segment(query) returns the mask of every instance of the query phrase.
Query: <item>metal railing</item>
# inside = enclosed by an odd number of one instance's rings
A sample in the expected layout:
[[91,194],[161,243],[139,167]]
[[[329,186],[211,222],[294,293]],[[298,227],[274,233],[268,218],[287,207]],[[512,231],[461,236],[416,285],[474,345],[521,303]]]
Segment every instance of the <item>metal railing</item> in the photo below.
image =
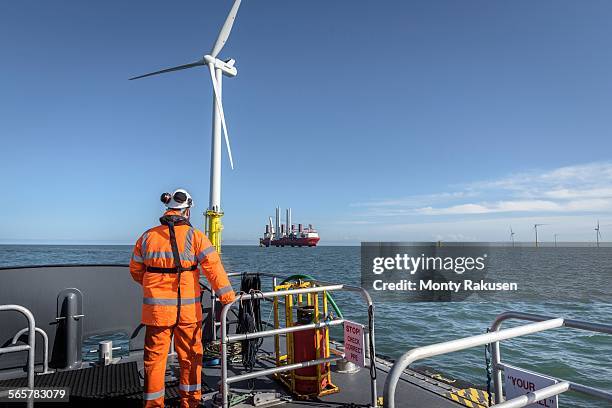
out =
[[[41,335],[43,342],[43,372],[39,374],[44,374],[49,373],[48,366],[48,354],[49,342],[48,337],[45,331],[40,328],[35,327],[35,332]],[[25,333],[29,333],[29,328],[24,328],[15,334],[12,340],[11,344],[16,344],[19,338]]]
[[[28,345],[16,345],[5,347],[0,347],[0,354],[24,351],[28,351],[27,374],[27,381],[29,390],[34,388],[34,377],[35,355],[35,320],[33,314],[25,307],[18,305],[0,305],[0,311],[15,311],[24,315],[28,322]],[[27,404],[28,407],[33,407],[33,399],[29,398]]]
[[[267,299],[289,295],[343,290],[355,292],[359,292],[366,301],[372,317],[368,319],[368,336],[370,351],[370,366],[375,356],[375,344],[373,318],[373,305],[372,300],[367,291],[360,287],[339,284],[335,285],[322,286],[288,290],[283,290],[240,295],[232,302],[225,305],[222,310],[220,319],[221,329],[221,386],[222,408],[228,408],[229,387],[231,383],[268,375],[331,362],[343,359],[345,354],[293,364],[280,366],[239,375],[228,377],[227,356],[227,342],[232,342],[257,338],[268,337],[294,332],[341,325],[346,321],[342,319],[333,319],[315,323],[242,334],[228,335],[227,330],[227,314],[234,303],[254,299]],[[376,377],[371,376],[371,407],[376,407],[377,402]]]
[[570,389],[570,383],[566,381],[563,381],[529,393],[515,398],[506,402],[493,406],[499,408],[520,408],[534,403],[538,401],[558,395]]
[[[505,340],[561,327],[568,327],[605,333],[612,334],[612,326],[600,324],[515,312],[505,312],[496,318],[488,333],[412,349],[403,355],[396,361],[388,375],[384,387],[384,408],[395,408],[395,391],[400,378],[404,371],[409,365],[418,360],[493,343],[494,384],[497,407],[502,408],[515,408],[524,407],[537,401],[563,393],[570,390],[612,401],[612,393],[569,381],[550,377],[560,382],[502,403],[503,395],[501,371],[504,367],[515,367],[501,363],[500,358],[499,342]],[[535,322],[508,329],[500,330],[501,323],[506,320],[515,318]]]
[[[492,346],[493,374],[493,378],[495,394],[495,401],[499,406],[504,408],[525,406],[506,403],[502,404],[503,400],[502,375],[501,371],[506,367],[511,368],[518,368],[501,362],[500,342],[494,342]],[[536,322],[540,322],[548,320],[553,318],[548,316],[526,313],[510,311],[498,315],[489,329],[493,332],[499,331],[502,323],[507,320],[514,319]],[[550,377],[561,382],[558,385],[562,383],[568,383],[570,388],[551,395],[556,395],[569,390],[607,400],[612,402],[612,393],[578,383],[557,378]],[[562,319],[564,327],[589,331],[607,334],[612,334],[612,325],[601,324],[569,319]],[[543,392],[545,388],[538,391]]]

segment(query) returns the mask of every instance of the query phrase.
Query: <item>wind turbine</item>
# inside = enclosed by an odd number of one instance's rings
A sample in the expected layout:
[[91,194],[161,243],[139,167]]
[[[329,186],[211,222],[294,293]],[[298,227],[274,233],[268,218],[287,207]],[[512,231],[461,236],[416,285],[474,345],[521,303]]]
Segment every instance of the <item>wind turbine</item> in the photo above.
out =
[[221,252],[221,234],[222,228],[221,218],[223,214],[220,203],[221,192],[221,130],[223,130],[224,137],[231,168],[234,168],[228,132],[222,102],[222,82],[223,74],[232,77],[237,75],[234,59],[222,60],[217,57],[228,40],[242,0],[235,0],[233,5],[222,27],[210,53],[193,62],[130,78],[132,80],[143,78],[160,74],[203,66],[208,67],[213,89],[213,110],[211,156],[210,179],[209,206],[206,212],[206,231],[212,244],[216,247],[217,251]]
[[599,220],[597,220],[597,225],[595,229],[594,229],[596,232],[596,238],[597,248],[601,247],[600,246],[600,237],[601,239],[600,227]]
[[557,236],[560,234],[554,233],[554,245],[556,249],[557,246]]
[[540,226],[549,225],[547,224],[536,224],[538,223],[534,224],[535,236],[535,246],[538,247],[538,227]]
[[512,243],[512,247],[515,247],[515,243],[514,238],[515,233],[514,233],[512,228],[510,225],[510,238]]

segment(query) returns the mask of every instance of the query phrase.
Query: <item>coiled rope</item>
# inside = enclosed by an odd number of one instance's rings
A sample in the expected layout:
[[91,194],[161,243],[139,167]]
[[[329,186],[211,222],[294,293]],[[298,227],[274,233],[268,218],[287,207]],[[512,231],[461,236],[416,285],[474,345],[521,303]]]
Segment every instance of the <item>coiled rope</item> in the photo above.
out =
[[[208,360],[214,360],[220,358],[221,350],[220,340],[216,340],[214,341],[206,342],[203,346],[204,349],[203,354],[204,358]],[[242,359],[241,357],[242,351],[241,343],[235,342],[227,342],[227,351],[228,361],[234,365],[240,363]]]

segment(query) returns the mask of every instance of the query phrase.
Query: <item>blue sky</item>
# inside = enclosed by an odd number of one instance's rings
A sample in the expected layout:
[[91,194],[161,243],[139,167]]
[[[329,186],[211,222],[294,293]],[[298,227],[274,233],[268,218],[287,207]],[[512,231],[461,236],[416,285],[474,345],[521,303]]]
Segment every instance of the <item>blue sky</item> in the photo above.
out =
[[[222,197],[226,243],[255,243],[275,205],[293,208],[294,222],[315,223],[325,244],[348,244],[366,240],[507,240],[510,224],[520,240],[531,240],[533,222],[552,224],[542,229],[543,239],[590,240],[596,220],[601,219],[603,237],[612,226],[612,24],[612,4],[608,1],[336,1],[243,1],[234,30],[220,57],[237,59],[238,77],[224,81],[224,103],[236,166],[232,172],[224,161]],[[0,242],[131,243],[161,212],[160,193],[180,186],[189,189],[197,202],[193,222],[200,227],[208,201],[211,101],[210,83],[205,69],[196,69],[130,82],[127,77],[193,61],[209,51],[231,5],[229,0],[200,1],[0,2],[0,49],[3,67],[0,79],[0,120],[2,191]]]

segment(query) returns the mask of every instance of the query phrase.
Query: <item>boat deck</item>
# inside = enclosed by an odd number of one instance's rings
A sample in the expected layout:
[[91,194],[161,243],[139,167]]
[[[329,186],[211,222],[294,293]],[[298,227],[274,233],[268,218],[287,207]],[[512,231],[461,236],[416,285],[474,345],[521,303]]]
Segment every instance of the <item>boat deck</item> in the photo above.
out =
[[[78,370],[61,371],[36,377],[36,386],[52,387],[70,387],[70,403],[61,403],[57,405],[62,407],[87,405],[88,406],[127,406],[134,407],[142,405],[142,353],[135,353],[112,365],[104,367],[95,366]],[[231,407],[240,408],[259,406],[264,407],[280,405],[287,407],[370,407],[370,376],[369,369],[365,368],[351,374],[338,372],[332,365],[332,382],[339,387],[340,392],[312,400],[300,400],[292,396],[287,389],[271,377],[262,377],[232,384],[230,391],[230,399]],[[406,370],[397,388],[396,401],[399,406],[409,408],[448,408],[465,406],[450,399],[449,393],[459,389],[413,370]],[[203,402],[205,407],[213,407],[220,381],[220,368],[216,366],[203,368]],[[179,405],[178,382],[178,363],[174,357],[169,357],[167,370],[166,405],[171,407]],[[386,377],[393,363],[377,357],[377,389],[380,402]],[[263,393],[275,393],[280,399],[275,402],[263,405],[254,405],[254,396]],[[0,387],[26,387],[26,380],[22,373],[18,378],[6,379],[0,381]],[[254,370],[272,367],[273,363],[266,353],[262,353]],[[229,367],[228,372],[230,376],[242,373],[241,364]],[[47,407],[56,405],[45,403]],[[481,407],[475,403],[472,407]]]
[[[56,323],[66,312],[55,308],[67,288],[80,288],[75,303],[84,311],[85,319],[69,320],[86,333],[126,333],[129,337],[129,355],[118,360],[109,366],[98,366],[92,363],[83,363],[80,369],[60,370],[47,374],[35,376],[35,386],[70,388],[70,403],[45,403],[45,407],[89,406],[142,406],[143,363],[142,358],[143,331],[140,324],[141,289],[130,280],[128,268],[124,265],[71,265],[42,267],[0,268],[4,281],[12,284],[0,287],[0,296],[9,304],[22,305],[30,310],[36,319],[36,326],[44,329],[49,338],[49,361],[65,362],[64,347],[62,341],[63,326]],[[288,407],[354,407],[371,405],[369,368],[351,374],[338,372],[332,364],[332,382],[339,387],[341,392],[313,400],[296,400],[275,378],[263,376],[253,380],[231,384],[230,395],[233,407],[254,407],[253,394],[278,393],[282,398],[282,405]],[[447,408],[466,406],[481,408],[486,404],[467,403],[462,405],[448,394],[471,387],[458,381],[450,383],[434,375],[427,375],[410,369],[405,371],[397,387],[396,400],[398,407]],[[0,387],[22,387],[26,385],[26,373],[23,368],[27,360],[27,352],[3,354],[0,360]],[[24,327],[23,317],[16,313],[0,314],[0,325],[5,333],[0,340],[0,347],[11,344],[13,336]],[[219,389],[220,371],[218,366],[203,369],[203,399],[205,406],[210,406]],[[178,406],[178,363],[170,356],[167,372],[166,406]],[[264,341],[255,370],[272,367],[273,338],[268,337]],[[392,364],[388,359],[377,358],[377,396],[382,397],[384,382]],[[41,363],[44,357],[42,344],[37,338],[36,349],[37,371],[42,371]],[[228,367],[229,376],[242,373],[242,363]],[[40,296],[40,287],[44,287],[48,296]],[[340,344],[334,344],[331,348],[339,348]],[[39,285],[30,285],[34,280]],[[278,403],[256,406],[271,406]]]

